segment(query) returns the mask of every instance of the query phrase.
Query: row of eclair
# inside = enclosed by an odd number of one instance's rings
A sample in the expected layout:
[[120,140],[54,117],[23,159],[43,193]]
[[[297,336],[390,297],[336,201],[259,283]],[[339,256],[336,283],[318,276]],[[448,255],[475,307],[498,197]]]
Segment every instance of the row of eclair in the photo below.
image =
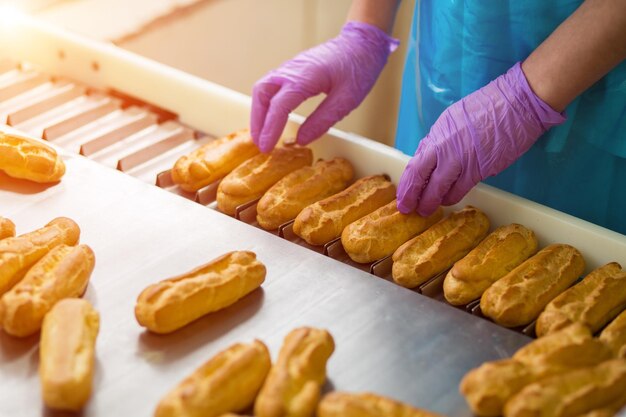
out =
[[[615,352],[611,350],[611,331],[608,327],[599,338],[594,338],[589,328],[580,323],[575,323],[534,341],[518,350],[512,358],[488,362],[469,372],[461,381],[460,390],[475,415],[487,417],[501,416],[512,417],[540,416],[545,417],[611,417],[626,405],[626,358],[616,358]],[[621,326],[626,327],[626,316],[623,316]]]
[[99,328],[99,316],[88,301],[79,298],[85,291],[95,264],[94,252],[87,245],[79,244],[80,230],[75,222],[67,218],[56,218],[40,229],[15,237],[15,226],[10,220],[0,217],[0,325],[7,334],[20,337],[32,335],[41,330],[39,354],[39,372],[43,399],[48,408],[78,410],[85,404],[91,394],[95,352],[95,343]]
[[304,327],[293,330],[286,336],[276,362],[272,364],[269,352],[264,343],[258,340],[248,344],[238,343],[217,354],[186,378],[162,399],[155,410],[155,417],[236,417],[238,412],[244,412],[252,408],[256,417],[367,417],[441,417],[435,414],[371,393],[354,394],[343,392],[330,392],[320,400],[323,385],[326,379],[326,364],[334,350],[335,345],[332,337],[326,330]]
[[[179,159],[172,170],[172,178],[186,190],[194,190],[223,178],[218,187],[217,197],[218,209],[233,215],[237,206],[258,198],[257,219],[261,226],[270,230],[294,219],[293,231],[311,245],[321,245],[339,237],[348,255],[356,262],[369,263],[391,255],[393,260],[392,277],[398,285],[413,288],[450,269],[444,280],[444,295],[452,305],[464,305],[480,298],[483,313],[505,327],[514,327],[525,325],[535,320],[551,301],[575,282],[584,271],[584,259],[578,250],[566,244],[550,245],[537,253],[538,243],[534,233],[522,225],[512,224],[500,227],[489,234],[490,222],[486,215],[476,208],[468,207],[444,217],[441,208],[427,218],[414,214],[404,215],[397,210],[395,202],[395,186],[381,175],[362,178],[350,185],[354,172],[350,163],[342,158],[317,162],[310,167],[313,159],[311,150],[296,146],[281,147],[268,154],[259,154],[247,130],[243,130],[212,142]],[[593,273],[568,296],[573,301],[563,303],[563,297],[551,303],[536,329],[539,335],[561,328],[566,322],[579,320],[591,310],[600,328],[626,307],[625,273],[617,263],[611,263]],[[575,315],[559,324],[551,324],[562,314]],[[582,298],[587,308],[571,307],[574,300]],[[602,295],[594,298],[585,294],[596,291]]]

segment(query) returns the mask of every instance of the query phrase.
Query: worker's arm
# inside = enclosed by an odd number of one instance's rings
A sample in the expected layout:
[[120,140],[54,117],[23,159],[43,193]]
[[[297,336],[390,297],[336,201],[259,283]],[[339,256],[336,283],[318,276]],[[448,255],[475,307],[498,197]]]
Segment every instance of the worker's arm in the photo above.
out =
[[306,144],[318,138],[360,104],[372,88],[387,61],[389,55],[396,47],[398,42],[389,36],[399,0],[354,0],[349,13],[348,20],[337,37],[300,54],[267,74],[256,83],[253,89],[250,127],[253,140],[264,153],[273,149],[280,137],[291,112],[307,99],[323,92],[327,97],[300,127],[296,138],[298,143]]
[[552,127],[565,121],[565,116],[561,113],[570,102],[626,58],[626,0],[586,0],[573,15],[564,22],[530,55],[522,65],[518,64],[486,86],[460,100],[446,109],[432,127],[429,133],[420,143],[415,155],[409,162],[401,178],[398,189],[398,208],[405,213],[415,211],[427,216],[440,205],[450,205],[459,202],[476,183],[505,169],[530,148],[542,134]]
[[579,95],[626,58],[626,0],[587,0],[564,22],[524,61],[522,68],[531,87],[535,93],[555,110],[561,111]]
[[392,30],[400,0],[353,0],[348,14],[347,21],[356,21],[370,24],[378,27],[390,34]]

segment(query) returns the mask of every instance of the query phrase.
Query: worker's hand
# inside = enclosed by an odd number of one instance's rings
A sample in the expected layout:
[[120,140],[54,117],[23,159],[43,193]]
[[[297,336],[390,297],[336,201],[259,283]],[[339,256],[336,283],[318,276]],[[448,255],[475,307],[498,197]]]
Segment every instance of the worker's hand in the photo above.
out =
[[299,128],[297,139],[298,144],[307,144],[324,134],[330,127],[347,115],[360,104],[372,87],[383,68],[389,55],[399,43],[377,27],[359,22],[348,22],[337,37],[325,43],[304,52],[270,72],[254,85],[251,118],[251,133],[254,141],[262,152],[267,152],[274,148],[285,126],[289,113],[305,100],[320,93],[326,93],[327,97]]
[[565,117],[548,106],[532,92],[519,63],[484,87],[469,95],[447,108],[433,125],[429,133],[420,143],[414,156],[409,162],[400,180],[397,193],[398,209],[403,213],[416,212],[424,216],[431,215],[439,205],[451,205],[458,202],[480,181],[501,172],[527,151],[546,130],[565,121]]

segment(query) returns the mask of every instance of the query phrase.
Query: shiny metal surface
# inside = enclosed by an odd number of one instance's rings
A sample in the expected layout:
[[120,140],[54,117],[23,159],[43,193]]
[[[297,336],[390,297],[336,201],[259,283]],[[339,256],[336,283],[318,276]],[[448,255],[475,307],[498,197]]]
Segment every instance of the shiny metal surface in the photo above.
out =
[[[470,412],[458,392],[458,384],[465,372],[485,361],[507,357],[531,339],[338,262],[128,176],[79,157],[64,155],[68,172],[60,184],[48,188],[9,179],[0,173],[0,214],[14,220],[20,234],[39,227],[58,215],[73,218],[82,228],[81,242],[90,245],[96,253],[96,267],[86,295],[101,314],[101,329],[97,343],[97,364],[94,395],[81,416],[150,416],[160,398],[190,372],[219,351],[238,341],[264,340],[275,358],[285,335],[295,327],[305,325],[327,328],[335,338],[337,348],[328,366],[328,389],[375,392],[450,416],[470,416]],[[170,335],[160,336],[146,332],[136,323],[133,310],[136,297],[148,284],[189,270],[230,250],[252,250],[269,269],[263,287],[229,308],[206,317]],[[38,379],[38,336],[18,340],[0,332],[0,416],[61,415],[45,410],[40,399]]]

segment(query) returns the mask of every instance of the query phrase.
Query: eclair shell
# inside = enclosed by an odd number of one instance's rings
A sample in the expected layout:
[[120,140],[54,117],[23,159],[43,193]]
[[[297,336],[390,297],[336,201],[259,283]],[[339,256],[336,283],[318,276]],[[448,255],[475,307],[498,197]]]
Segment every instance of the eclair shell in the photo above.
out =
[[289,174],[280,180],[267,191],[260,200],[257,206],[257,220],[260,226],[267,230],[275,230],[281,225],[293,219],[307,206],[337,193],[345,189],[353,178],[354,172],[352,165],[344,158],[336,158],[329,161],[318,161],[312,167],[307,166],[299,169]]
[[332,196],[308,206],[298,214],[294,222],[293,229],[294,233],[302,238],[311,245],[322,245],[340,236],[345,227],[382,206],[395,199],[396,187],[382,175],[376,175],[359,179],[348,188]]
[[256,255],[252,252],[246,251],[234,251],[226,254],[208,263],[180,276],[170,278],[149,286],[139,295],[135,308],[135,315],[139,324],[156,333],[170,333],[209,313],[220,310],[231,305],[260,286],[265,279],[266,269],[264,265],[256,259]]
[[171,171],[172,180],[184,190],[193,192],[224,177],[242,163],[260,153],[253,141],[248,129],[244,129],[212,141],[193,151],[189,154],[179,157]]
[[219,210],[229,215],[234,215],[238,206],[259,198],[278,181],[288,174],[305,166],[311,166],[313,159],[312,151],[308,148],[295,145],[276,147],[270,154],[259,154],[245,161],[230,173],[220,182],[217,192],[217,205]]
[[392,277],[397,284],[409,288],[415,287],[427,281],[438,274],[443,272],[468,253],[487,235],[489,227],[489,220],[483,212],[476,208],[468,206],[461,210],[452,213],[435,224],[419,235],[402,245],[394,252],[393,257]]

